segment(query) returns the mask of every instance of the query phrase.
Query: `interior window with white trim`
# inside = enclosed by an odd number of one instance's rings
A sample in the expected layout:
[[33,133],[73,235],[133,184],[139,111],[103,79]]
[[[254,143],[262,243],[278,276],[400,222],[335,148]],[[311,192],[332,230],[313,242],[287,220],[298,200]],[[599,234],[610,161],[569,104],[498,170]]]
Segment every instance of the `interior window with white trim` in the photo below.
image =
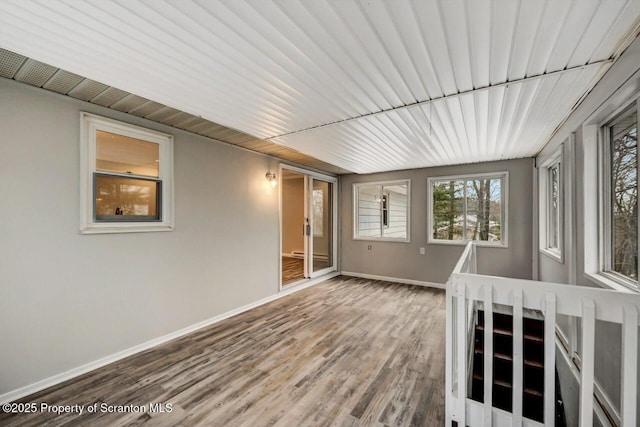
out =
[[506,246],[506,204],[508,172],[452,177],[437,177],[428,179],[428,188],[430,205],[429,220],[429,243],[463,244],[469,241],[480,241],[488,245]]
[[605,182],[603,187],[605,191],[603,199],[605,217],[603,222],[604,248],[604,260],[603,271],[609,274],[623,283],[634,287],[638,287],[638,154],[637,137],[638,109],[635,102],[631,107],[624,111],[603,127],[605,162],[603,166]]
[[169,230],[173,228],[172,213],[172,162],[173,140],[172,136],[82,112],[81,171],[82,169],[81,233],[90,233],[157,231]]
[[556,152],[547,159],[542,161],[539,169],[540,215],[539,213],[540,233],[540,248],[541,252],[563,263],[563,245],[564,233],[563,214],[564,210],[563,175],[563,170],[562,155],[563,145],[560,145]]
[[354,201],[354,239],[367,240],[385,240],[409,242],[409,236],[410,184],[409,180],[374,183],[359,183],[353,185]]

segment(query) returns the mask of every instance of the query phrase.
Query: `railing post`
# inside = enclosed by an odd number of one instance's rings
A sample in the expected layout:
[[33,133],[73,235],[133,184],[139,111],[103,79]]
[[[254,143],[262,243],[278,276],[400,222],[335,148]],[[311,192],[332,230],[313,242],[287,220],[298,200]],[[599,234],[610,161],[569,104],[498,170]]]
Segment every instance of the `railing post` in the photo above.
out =
[[477,274],[477,247],[472,241],[471,243],[472,247],[471,256],[470,269],[472,274]]
[[594,360],[595,338],[595,304],[593,300],[582,300],[582,343],[581,356],[582,360],[581,373],[580,396],[580,408],[579,423],[580,427],[593,426],[593,421],[594,380]]
[[484,306],[484,404],[483,425],[487,427],[491,427],[493,423],[492,421],[493,409],[492,399],[493,373],[493,288],[491,284],[485,285]]
[[626,304],[623,309],[622,340],[622,356],[621,383],[622,387],[621,404],[621,409],[622,423],[623,427],[635,427],[637,418],[636,409],[637,375],[636,371],[637,367],[638,341],[638,312],[635,306]]
[[523,299],[522,290],[514,290],[513,291],[513,378],[512,382],[513,386],[512,391],[512,426],[522,426],[523,372]]
[[467,314],[466,307],[466,283],[459,281],[457,284],[457,323],[456,327],[457,349],[457,389],[458,393],[457,418],[459,426],[466,426],[466,401],[467,389],[466,385],[467,377],[467,362],[466,358],[467,353],[466,348],[467,334],[466,327],[467,323],[466,318]]
[[552,293],[546,293],[545,298],[544,338],[544,358],[545,362],[544,367],[544,424],[549,426],[555,424],[555,339],[556,317],[556,295]]
[[453,358],[453,346],[456,328],[455,327],[455,319],[453,309],[453,299],[456,289],[455,280],[452,276],[446,286],[445,309],[446,324],[445,327],[445,387],[445,415],[446,425],[450,426],[454,416],[453,381],[454,368],[455,362]]

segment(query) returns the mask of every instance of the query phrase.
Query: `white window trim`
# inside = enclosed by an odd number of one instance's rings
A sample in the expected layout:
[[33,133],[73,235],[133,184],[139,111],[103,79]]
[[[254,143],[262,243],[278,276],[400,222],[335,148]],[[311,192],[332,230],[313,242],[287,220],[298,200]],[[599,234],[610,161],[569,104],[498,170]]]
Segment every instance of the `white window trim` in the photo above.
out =
[[[80,142],[80,231],[83,234],[171,231],[174,229],[174,207],[173,194],[174,190],[173,177],[173,136],[126,123],[87,113],[81,111],[80,116],[81,127]],[[94,210],[94,192],[93,177],[96,170],[96,130],[114,133],[159,144],[159,161],[160,167],[158,179],[162,182],[161,211],[161,222],[116,222],[108,223],[95,221]]]
[[[382,181],[370,182],[354,183],[352,191],[353,195],[353,199],[352,203],[353,209],[353,240],[374,241],[379,241],[398,242],[409,243],[411,234],[410,235],[411,199],[411,179],[403,179],[401,180]],[[358,188],[364,186],[371,186],[378,185],[383,186],[402,185],[407,184],[407,210],[406,219],[407,229],[406,238],[380,237],[358,236],[359,223],[358,216]],[[385,227],[381,225],[382,234]],[[382,225],[382,216],[381,218],[381,223]]]
[[[605,271],[606,262],[607,242],[610,237],[605,224],[608,220],[608,214],[605,210],[605,204],[604,199],[610,190],[605,185],[605,174],[609,172],[605,165],[608,155],[604,145],[606,140],[603,128],[622,112],[630,107],[633,103],[637,103],[636,108],[636,115],[640,120],[640,94],[637,94],[614,111],[605,116],[602,111],[595,112],[583,125],[584,165],[583,169],[584,209],[583,219],[584,223],[584,276],[590,281],[600,287],[628,293],[635,293],[640,292],[640,284],[615,273]],[[593,173],[594,169],[598,173]],[[593,191],[594,187],[598,191]]]
[[428,207],[427,224],[427,244],[434,244],[464,246],[470,241],[466,239],[460,240],[452,240],[436,239],[432,237],[433,221],[433,181],[460,180],[494,178],[499,178],[502,180],[501,195],[501,201],[502,207],[501,211],[502,229],[502,238],[501,242],[474,241],[476,246],[508,248],[508,217],[509,171],[472,174],[430,177],[427,180],[427,203]]
[[[542,159],[539,168],[539,183],[538,187],[539,191],[539,252],[561,263],[564,263],[564,258],[565,212],[564,208],[565,204],[564,178],[565,174],[564,168],[563,150],[564,144],[560,144],[559,146],[549,157]],[[559,225],[558,248],[551,248],[548,246],[550,229],[549,208],[548,203],[550,196],[549,168],[557,164],[559,165],[559,214],[560,218]]]

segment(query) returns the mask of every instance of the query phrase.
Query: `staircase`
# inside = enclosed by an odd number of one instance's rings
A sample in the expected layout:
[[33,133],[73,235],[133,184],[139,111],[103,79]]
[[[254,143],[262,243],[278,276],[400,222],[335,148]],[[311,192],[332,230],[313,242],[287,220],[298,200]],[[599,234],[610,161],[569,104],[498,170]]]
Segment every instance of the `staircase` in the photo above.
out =
[[[523,325],[524,342],[523,347],[524,371],[523,397],[523,416],[543,423],[544,406],[544,321],[533,318],[523,318]],[[513,319],[511,315],[494,312],[493,350],[493,407],[512,412],[513,364]],[[477,320],[475,331],[471,393],[471,398],[476,401],[483,402],[483,391],[484,369],[483,363],[484,351],[484,311],[477,311]],[[563,419],[556,419],[556,425],[564,425]],[[556,402],[561,405],[558,399],[560,393],[556,390]],[[555,414],[564,414],[560,406]]]

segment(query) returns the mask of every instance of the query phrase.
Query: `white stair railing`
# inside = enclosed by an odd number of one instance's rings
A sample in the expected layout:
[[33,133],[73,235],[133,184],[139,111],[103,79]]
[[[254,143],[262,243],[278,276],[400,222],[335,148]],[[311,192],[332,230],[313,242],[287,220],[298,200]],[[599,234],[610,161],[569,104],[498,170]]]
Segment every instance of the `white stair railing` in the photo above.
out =
[[[537,310],[544,315],[544,425],[555,425],[555,368],[556,318],[558,314],[578,317],[582,320],[582,330],[579,426],[593,426],[595,324],[596,320],[620,324],[622,328],[621,418],[623,427],[636,427],[637,360],[638,350],[637,334],[639,323],[640,295],[602,289],[482,275],[476,273],[476,246],[470,241],[446,284],[446,422],[449,427],[454,420],[461,426],[500,426],[504,425],[523,426],[539,426],[543,424],[522,416],[523,377],[523,309]],[[513,314],[513,364],[512,413],[494,407],[492,397],[493,375],[493,314],[494,304],[511,307]],[[472,311],[476,304],[482,304],[485,310],[484,343],[484,403],[469,399],[467,387],[470,372],[469,353]]]

